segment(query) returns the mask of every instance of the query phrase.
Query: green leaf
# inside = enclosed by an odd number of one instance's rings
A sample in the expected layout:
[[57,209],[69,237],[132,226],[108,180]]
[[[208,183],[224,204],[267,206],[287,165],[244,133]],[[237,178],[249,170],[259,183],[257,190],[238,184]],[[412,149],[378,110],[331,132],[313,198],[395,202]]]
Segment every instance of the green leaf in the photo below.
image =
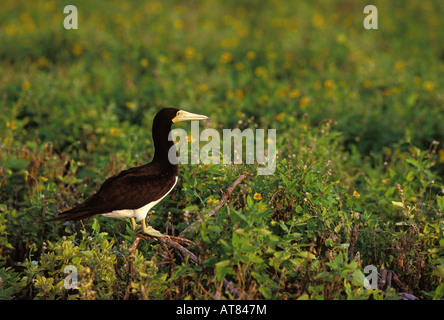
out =
[[443,214],[444,212],[444,197],[440,196],[437,197],[437,202],[439,209]]
[[404,208],[404,204],[401,202],[392,201],[392,204],[395,206],[399,207]]
[[215,264],[216,274],[218,281],[221,281],[225,276],[232,268],[230,267],[231,263],[231,261],[229,260],[223,260]]
[[95,218],[93,219],[92,230],[94,231],[98,234],[100,231],[100,225],[97,219]]

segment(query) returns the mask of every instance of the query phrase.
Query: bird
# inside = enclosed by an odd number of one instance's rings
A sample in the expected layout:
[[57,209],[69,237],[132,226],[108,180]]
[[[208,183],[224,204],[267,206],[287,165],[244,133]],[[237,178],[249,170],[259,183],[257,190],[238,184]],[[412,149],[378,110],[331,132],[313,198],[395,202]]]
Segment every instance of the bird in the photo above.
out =
[[[121,171],[105,180],[96,193],[71,209],[62,212],[50,221],[78,221],[93,216],[99,215],[112,218],[130,218],[133,230],[141,230],[145,234],[155,237],[166,236],[145,223],[148,212],[172,191],[178,180],[178,156],[174,143],[169,137],[172,124],[183,121],[193,121],[209,119],[204,115],[196,114],[174,108],[162,108],[153,119],[152,134],[154,145],[154,156],[151,162],[147,164]],[[141,222],[141,227],[137,225],[136,220]]]

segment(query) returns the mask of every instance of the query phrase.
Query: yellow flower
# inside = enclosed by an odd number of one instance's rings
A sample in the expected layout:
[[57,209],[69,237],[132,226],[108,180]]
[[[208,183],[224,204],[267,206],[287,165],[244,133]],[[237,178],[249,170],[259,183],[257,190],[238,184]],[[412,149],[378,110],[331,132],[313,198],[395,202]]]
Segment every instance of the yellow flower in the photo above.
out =
[[6,25],[5,30],[6,34],[8,35],[12,35],[16,33],[16,29],[14,25],[10,24],[8,25]]
[[44,67],[45,67],[49,65],[49,61],[44,57],[39,57],[37,60],[37,66],[41,68]]
[[75,44],[72,50],[72,51],[74,55],[78,56],[82,54],[83,50],[82,46],[79,44]]
[[27,81],[25,81],[22,85],[22,90],[28,90],[30,87],[30,83]]
[[433,91],[435,87],[434,83],[430,81],[425,81],[423,84],[423,88],[428,91]]
[[315,27],[321,28],[324,24],[324,19],[322,15],[318,13],[315,13],[312,18],[312,22]]
[[330,80],[326,80],[324,83],[324,85],[326,89],[327,90],[331,90],[335,88],[335,84],[334,81]]
[[208,90],[209,88],[210,87],[206,84],[201,84],[198,86],[198,90],[202,92],[204,92]]
[[360,194],[355,190],[353,193],[353,196],[357,198],[360,198]]
[[223,63],[229,63],[233,58],[233,54],[231,52],[227,51],[226,51],[222,53],[220,58],[220,62]]
[[440,163],[444,163],[444,149],[440,149],[438,152],[439,157],[439,161]]
[[250,60],[252,60],[256,58],[256,53],[253,51],[248,51],[247,54],[247,58]]
[[242,89],[238,89],[235,91],[235,95],[237,99],[242,99],[244,95],[243,92],[243,90]]
[[306,107],[310,102],[310,98],[304,96],[304,98],[303,96],[300,100],[300,106],[302,107]]
[[182,30],[184,26],[184,22],[182,20],[178,19],[177,19],[173,21],[173,26],[174,28],[180,30],[181,28]]
[[261,194],[257,193],[255,193],[253,197],[255,201],[256,200],[258,201],[262,200],[262,198]]
[[397,61],[395,64],[395,69],[399,71],[403,70],[405,66],[404,62],[402,61]]
[[259,68],[258,66],[255,70],[255,75],[259,77],[265,76],[267,71],[264,67],[259,66]]
[[134,109],[135,105],[133,102],[126,102],[125,104],[127,108],[132,109],[130,110]]
[[140,60],[140,65],[143,67],[147,67],[149,65],[149,61],[145,58],[144,58]]
[[217,205],[219,202],[219,200],[211,198],[208,200],[208,205],[211,206]]
[[116,136],[117,134],[117,129],[114,127],[112,127],[109,131],[112,136]]
[[184,53],[186,58],[188,59],[192,59],[194,57],[195,53],[195,49],[191,47],[188,47],[186,48]]
[[11,129],[12,130],[16,130],[17,128],[16,124],[13,122],[7,122],[7,125],[6,123],[7,128]]
[[340,33],[342,34],[338,34],[336,37],[336,41],[339,43],[346,43],[347,39],[347,38],[344,34]]
[[292,90],[289,94],[289,98],[294,99],[292,98],[296,98],[300,96],[300,91],[297,89]]
[[279,113],[276,117],[276,121],[282,121],[285,117],[285,113],[283,112],[281,113]]
[[166,56],[160,55],[158,58],[159,63],[164,64],[166,64],[168,62],[168,58]]

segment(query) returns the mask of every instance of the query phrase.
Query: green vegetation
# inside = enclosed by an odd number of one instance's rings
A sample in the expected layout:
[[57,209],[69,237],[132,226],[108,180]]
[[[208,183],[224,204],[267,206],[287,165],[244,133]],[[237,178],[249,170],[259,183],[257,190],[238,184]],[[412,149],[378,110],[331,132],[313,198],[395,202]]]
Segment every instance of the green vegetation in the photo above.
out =
[[[375,1],[379,15],[379,30],[363,29],[365,1],[259,1],[186,1],[42,1],[3,1],[0,16],[0,299],[195,299],[233,298],[223,287],[224,278],[252,299],[401,299],[397,293],[407,292],[421,299],[443,299],[444,295],[444,183],[444,102],[444,2],[434,1]],[[181,165],[179,182],[172,194],[155,207],[149,223],[158,230],[177,235],[195,220],[204,219],[198,227],[184,235],[194,242],[187,248],[202,260],[202,265],[194,264],[153,239],[141,240],[133,257],[129,251],[136,237],[128,221],[100,217],[77,223],[60,224],[45,221],[91,195],[104,179],[126,168],[149,162],[153,155],[151,127],[154,114],[163,107],[176,107],[210,116],[199,128],[276,128],[277,163],[274,175],[258,176],[254,165]],[[364,289],[364,267],[370,265],[394,274],[391,288]],[[235,188],[228,204],[210,217],[203,217],[221,200],[221,193],[245,172],[249,177]],[[63,29],[63,7],[75,3],[79,13],[78,30]],[[78,272],[78,290],[66,290],[64,267],[75,266]],[[189,131],[188,123],[179,126]]]

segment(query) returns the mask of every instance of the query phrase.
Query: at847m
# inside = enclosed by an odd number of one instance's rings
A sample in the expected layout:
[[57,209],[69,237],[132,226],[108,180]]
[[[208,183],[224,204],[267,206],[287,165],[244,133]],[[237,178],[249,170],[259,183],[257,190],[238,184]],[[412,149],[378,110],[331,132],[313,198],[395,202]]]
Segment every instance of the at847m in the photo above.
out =
[[265,315],[266,313],[266,305],[246,304],[248,305],[231,304],[227,304],[229,305],[222,305],[219,311],[220,316],[221,315],[242,315],[240,314],[247,315]]

